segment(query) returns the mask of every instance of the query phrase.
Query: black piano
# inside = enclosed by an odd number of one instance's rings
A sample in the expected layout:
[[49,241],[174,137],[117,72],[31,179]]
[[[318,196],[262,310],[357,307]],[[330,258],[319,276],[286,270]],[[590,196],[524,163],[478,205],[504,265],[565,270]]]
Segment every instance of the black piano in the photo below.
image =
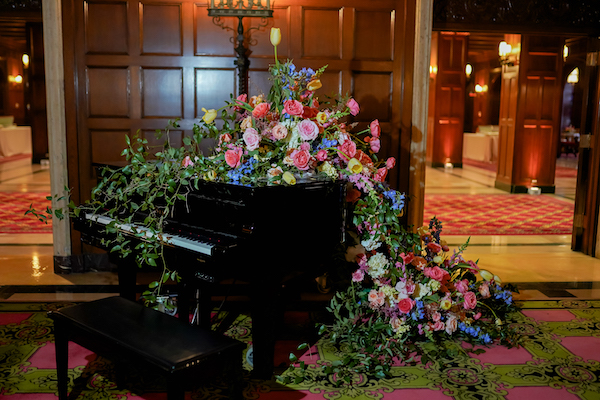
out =
[[[253,187],[202,181],[198,189],[188,193],[186,201],[179,201],[164,228],[166,234],[165,254],[169,267],[176,270],[182,278],[178,288],[178,309],[181,318],[189,318],[184,310],[189,310],[192,293],[199,293],[199,322],[207,327],[210,321],[210,304],[211,284],[227,278],[232,278],[249,283],[253,326],[254,376],[267,379],[272,375],[276,322],[281,311],[280,293],[283,280],[291,274],[312,271],[322,262],[330,258],[337,245],[344,240],[345,212],[345,183],[320,180],[310,180],[291,186],[259,186]],[[74,220],[74,229],[80,231],[84,242],[102,248],[102,238],[108,238],[105,227],[113,220],[105,215],[87,213]],[[118,267],[120,295],[135,300],[137,267],[132,257],[123,259],[111,258]],[[142,228],[134,223],[117,226],[124,235]]]

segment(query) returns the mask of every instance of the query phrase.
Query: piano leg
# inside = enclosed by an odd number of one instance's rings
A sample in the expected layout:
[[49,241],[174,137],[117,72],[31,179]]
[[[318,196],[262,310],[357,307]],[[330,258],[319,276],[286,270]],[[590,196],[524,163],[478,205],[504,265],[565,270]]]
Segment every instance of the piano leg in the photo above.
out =
[[253,363],[254,365],[252,373],[253,377],[259,379],[271,379],[273,374],[274,366],[274,351],[276,335],[279,325],[282,320],[283,312],[280,296],[280,285],[274,281],[267,284],[254,285],[251,301],[252,329],[253,357]]
[[[211,313],[211,294],[209,284],[202,282],[191,285],[186,282],[191,282],[188,279],[184,280],[182,278],[182,282],[178,284],[178,302],[179,318],[183,320],[189,321],[190,306],[193,306],[196,319],[195,323],[205,328],[210,329]],[[194,301],[190,302],[193,297]]]

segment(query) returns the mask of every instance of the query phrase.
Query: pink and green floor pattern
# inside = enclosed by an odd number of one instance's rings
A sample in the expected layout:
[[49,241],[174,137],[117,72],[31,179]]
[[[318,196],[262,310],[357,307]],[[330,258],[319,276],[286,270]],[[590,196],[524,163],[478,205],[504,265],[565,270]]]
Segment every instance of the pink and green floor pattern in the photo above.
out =
[[[524,337],[524,347],[510,349],[494,346],[481,355],[459,356],[443,365],[423,366],[395,366],[392,378],[380,380],[368,380],[358,375],[352,386],[337,387],[330,381],[283,386],[274,381],[254,380],[247,376],[247,387],[244,393],[246,399],[272,400],[277,399],[408,399],[412,400],[473,399],[545,400],[600,399],[600,301],[553,301],[532,301],[521,303],[522,310],[514,315],[511,322]],[[48,309],[65,305],[56,303],[0,303],[0,398],[8,400],[55,400],[56,375],[51,321],[45,316]],[[111,363],[76,345],[71,344],[69,362],[70,390],[78,393],[78,399],[119,399],[167,400],[160,381],[153,376],[133,371],[127,375],[131,390],[119,390],[114,382],[114,369]],[[186,399],[226,399],[226,383],[213,380],[186,394]],[[323,360],[335,360],[336,354],[327,346],[319,344],[301,358],[308,363],[317,363]],[[241,316],[227,333],[245,342],[251,341],[250,319]],[[286,357],[291,347],[295,346],[292,340],[278,343],[278,352]]]

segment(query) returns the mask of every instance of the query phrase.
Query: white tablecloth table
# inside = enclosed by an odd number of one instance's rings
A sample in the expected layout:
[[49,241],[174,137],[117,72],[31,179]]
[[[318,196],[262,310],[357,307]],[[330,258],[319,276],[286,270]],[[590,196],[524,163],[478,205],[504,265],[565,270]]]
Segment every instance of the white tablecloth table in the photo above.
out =
[[493,162],[497,160],[498,156],[498,135],[475,133],[464,133],[463,138],[463,157],[478,161],[489,162]]
[[32,147],[31,128],[27,126],[13,126],[11,127],[0,128],[0,157],[8,157],[19,154],[32,154]]

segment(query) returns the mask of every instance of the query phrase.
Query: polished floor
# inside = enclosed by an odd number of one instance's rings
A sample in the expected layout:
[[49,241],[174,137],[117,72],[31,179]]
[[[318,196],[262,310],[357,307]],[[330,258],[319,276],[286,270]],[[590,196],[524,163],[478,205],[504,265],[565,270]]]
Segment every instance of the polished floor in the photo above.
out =
[[[571,237],[567,235],[520,236],[490,236],[472,236],[465,254],[466,259],[479,260],[479,267],[492,271],[506,282],[516,283],[521,290],[515,297],[521,299],[600,299],[600,260],[570,250]],[[92,272],[81,274],[58,275],[53,272],[53,255],[52,238],[50,234],[0,234],[0,301],[43,301],[62,300],[66,301],[89,300],[116,294],[117,274],[106,272]],[[461,194],[506,193],[494,188],[494,173],[482,169],[466,166],[462,169],[456,168],[450,172],[439,169],[427,169],[426,194]],[[0,171],[0,191],[50,192],[50,182],[49,171],[36,165],[1,166]],[[556,193],[548,196],[556,196],[573,201],[575,193],[575,178],[557,178],[556,183]],[[451,247],[456,247],[468,240],[468,236],[445,236]],[[575,159],[560,160],[563,166],[573,166]]]

